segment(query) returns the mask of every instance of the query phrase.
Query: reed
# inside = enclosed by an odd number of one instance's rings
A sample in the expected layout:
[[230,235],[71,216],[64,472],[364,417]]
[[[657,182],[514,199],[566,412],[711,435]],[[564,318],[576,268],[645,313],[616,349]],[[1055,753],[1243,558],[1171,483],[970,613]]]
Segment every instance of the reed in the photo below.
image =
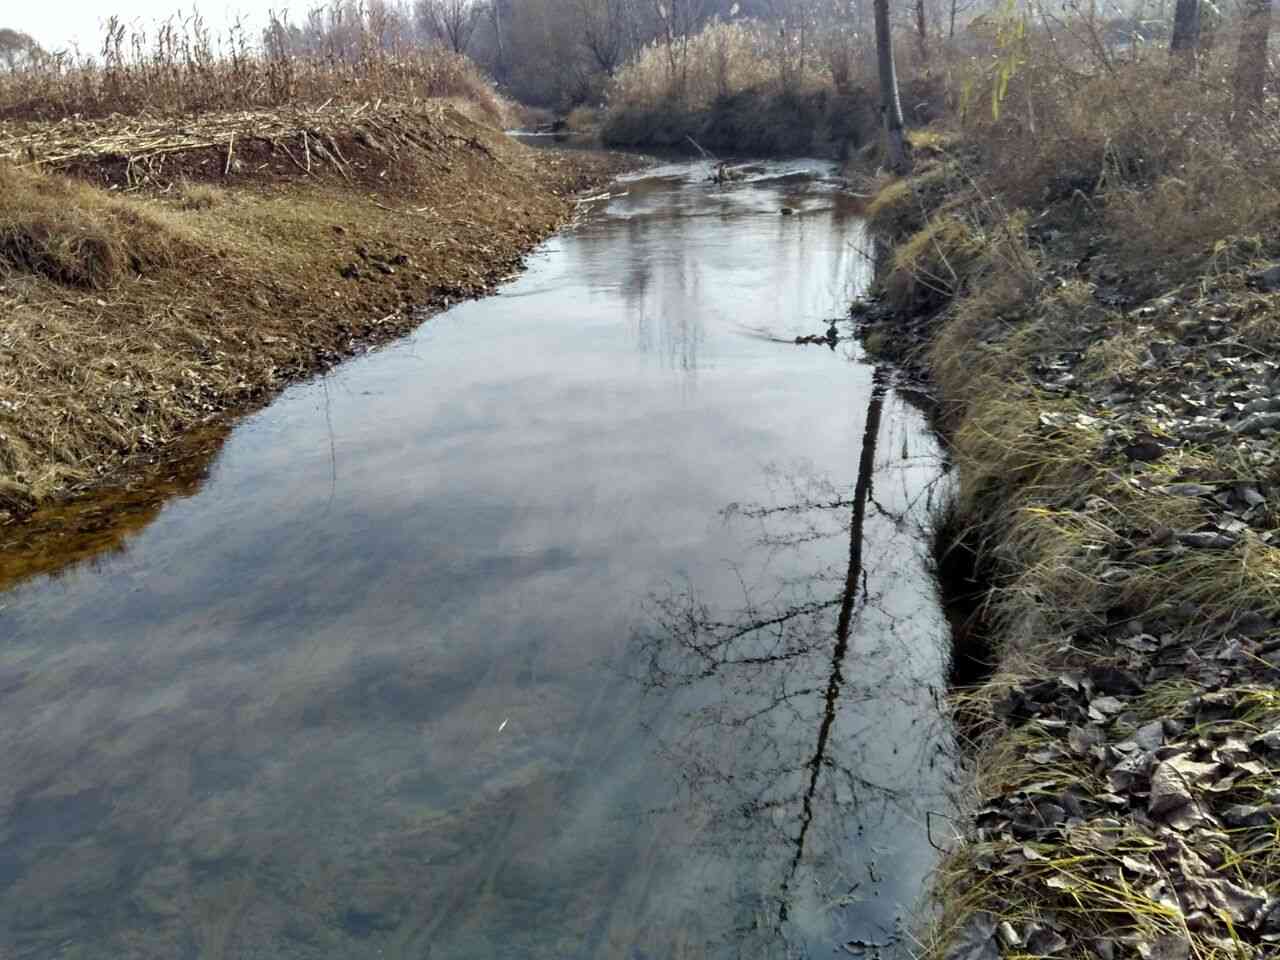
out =
[[173,16],[154,25],[128,24],[119,16],[108,17],[98,50],[92,55],[77,51],[37,52],[10,71],[0,74],[0,120],[56,120],[68,117],[99,118],[114,114],[171,116],[273,108],[285,105],[366,102],[387,99],[457,98],[473,102],[491,121],[502,121],[505,106],[478,68],[466,57],[418,42],[409,22],[384,6],[352,5],[333,0],[328,8],[315,10],[301,27],[273,12],[259,37],[240,18],[216,33],[199,13]]

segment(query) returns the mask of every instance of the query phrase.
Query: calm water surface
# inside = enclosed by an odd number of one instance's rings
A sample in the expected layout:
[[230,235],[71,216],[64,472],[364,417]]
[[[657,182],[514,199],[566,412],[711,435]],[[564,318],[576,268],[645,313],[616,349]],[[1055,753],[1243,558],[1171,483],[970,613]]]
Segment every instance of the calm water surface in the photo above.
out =
[[[496,297],[450,309],[395,346],[345,364],[324,380],[297,387],[234,431],[196,492],[170,501],[117,551],[12,585],[0,597],[0,956],[80,958],[608,958],[844,956],[847,940],[890,944],[934,860],[923,819],[946,804],[948,734],[933,701],[945,674],[947,630],[924,566],[921,526],[940,486],[941,461],[919,415],[843,342],[834,349],[780,342],[823,331],[867,278],[862,225],[820,162],[771,164],[749,182],[712,188],[701,165],[674,164],[628,178]],[[856,487],[860,458],[875,466],[871,486]]]

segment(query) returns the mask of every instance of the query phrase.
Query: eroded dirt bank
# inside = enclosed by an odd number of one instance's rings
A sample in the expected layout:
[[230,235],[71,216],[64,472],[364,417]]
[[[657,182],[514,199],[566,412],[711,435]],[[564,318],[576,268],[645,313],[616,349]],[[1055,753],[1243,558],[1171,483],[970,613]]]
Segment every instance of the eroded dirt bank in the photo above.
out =
[[272,397],[289,382],[406,332],[433,310],[485,293],[520,267],[524,254],[573,215],[573,194],[603,181],[624,163],[618,159],[530,150],[467,116],[463,104],[432,102],[411,107],[379,104],[301,112],[212,116],[180,125],[136,120],[0,126],[0,523],[8,530],[6,553],[32,536],[31,513],[106,485],[119,486],[164,469],[176,441]]
[[860,308],[867,346],[916,367],[936,387],[961,485],[949,526],[990,575],[979,609],[993,644],[993,678],[954,694],[973,738],[973,792],[950,855],[934,884],[940,914],[925,946],[936,957],[1052,956],[1161,959],[1275,956],[1280,934],[1280,532],[1280,241],[1275,234],[1216,237],[1199,255],[1152,266],[1125,237],[1106,234],[1097,215],[1105,197],[1055,196],[1035,217],[998,207],[981,188],[982,161],[959,144],[933,144],[913,180],[888,183],[870,209],[880,234],[892,243],[876,299]]

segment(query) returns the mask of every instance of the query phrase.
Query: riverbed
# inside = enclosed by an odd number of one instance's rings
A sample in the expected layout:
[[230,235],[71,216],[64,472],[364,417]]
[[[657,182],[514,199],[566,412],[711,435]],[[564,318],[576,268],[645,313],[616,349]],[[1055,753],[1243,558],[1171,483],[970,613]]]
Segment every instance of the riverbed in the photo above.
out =
[[921,412],[849,342],[795,344],[826,329],[870,278],[865,226],[828,163],[769,162],[732,185],[708,184],[706,164],[679,161],[623,177],[495,296],[448,309],[405,339],[294,388],[234,429],[209,467],[105,551],[13,583],[0,597],[0,954],[25,958],[692,957],[872,955],[900,944],[935,853],[926,823],[947,810],[952,735],[938,707],[948,665],[948,630],[927,565],[927,516],[945,495],[945,465]]

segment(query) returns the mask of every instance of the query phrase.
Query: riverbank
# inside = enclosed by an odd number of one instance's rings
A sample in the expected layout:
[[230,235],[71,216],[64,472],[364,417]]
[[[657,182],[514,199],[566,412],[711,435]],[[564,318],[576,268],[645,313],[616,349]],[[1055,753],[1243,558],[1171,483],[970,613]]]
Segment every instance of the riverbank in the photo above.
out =
[[877,124],[870,97],[858,94],[840,94],[827,89],[790,93],[762,87],[720,97],[705,105],[692,105],[674,100],[659,100],[649,103],[622,102],[606,110],[600,132],[601,141],[607,146],[690,149],[690,141],[711,152],[747,156],[815,156],[840,158],[874,138]]
[[521,266],[523,255],[573,216],[573,194],[601,183],[622,165],[615,158],[530,150],[467,114],[468,105],[442,100],[407,106],[381,102],[354,106],[205,116],[195,121],[120,119],[0,126],[0,306],[6,321],[0,341],[0,522],[13,526],[42,506],[67,500],[163,463],[178,440],[265,402],[288,384],[410,330],[434,310],[487,293]]
[[[952,133],[934,135],[911,180],[886,182],[870,207],[875,229],[889,245],[876,296],[859,308],[866,346],[913,368],[934,386],[960,483],[941,549],[982,571],[973,624],[990,646],[989,680],[954,694],[963,729],[972,734],[973,789],[953,847],[934,881],[939,917],[924,948],[930,957],[1067,956],[1167,958],[1262,956],[1280,942],[1280,858],[1275,840],[1280,814],[1280,401],[1280,236],[1268,215],[1272,195],[1254,191],[1249,216],[1222,184],[1218,200],[1201,208],[1188,201],[1185,166],[1178,183],[1158,181],[1154,164],[1126,181],[1084,136],[1039,169],[1000,143],[1020,179],[1002,179],[995,148]],[[1092,180],[1061,177],[1067,163],[1094,167]]]

